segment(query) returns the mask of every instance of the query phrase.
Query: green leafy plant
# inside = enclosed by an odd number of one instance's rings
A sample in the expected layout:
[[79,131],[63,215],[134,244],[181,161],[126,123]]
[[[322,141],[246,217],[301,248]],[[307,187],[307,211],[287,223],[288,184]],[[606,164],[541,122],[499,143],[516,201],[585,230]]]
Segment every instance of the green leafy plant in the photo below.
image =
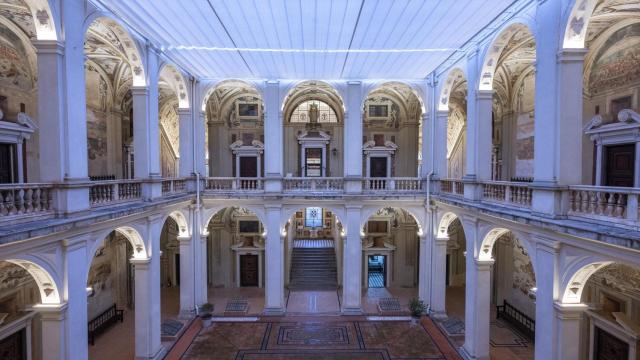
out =
[[214,305],[210,303],[204,303],[206,304],[202,304],[199,308],[199,313],[201,317],[206,318],[210,318],[212,313],[214,309]]
[[426,307],[423,301],[417,298],[412,298],[409,302],[409,309],[413,317],[420,317],[424,312],[426,308]]

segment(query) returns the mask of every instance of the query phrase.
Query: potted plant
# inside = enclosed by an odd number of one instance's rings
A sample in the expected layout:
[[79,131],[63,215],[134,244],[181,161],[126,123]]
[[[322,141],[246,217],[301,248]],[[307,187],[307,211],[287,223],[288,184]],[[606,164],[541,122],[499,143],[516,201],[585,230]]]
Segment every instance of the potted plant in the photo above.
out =
[[423,314],[426,308],[426,307],[423,301],[417,298],[412,298],[409,302],[409,308],[412,318],[412,324],[417,324],[418,320],[422,314]]
[[213,304],[209,303],[204,303],[206,304],[202,304],[199,308],[199,315],[203,323],[204,328],[205,327],[209,327],[211,325],[212,319],[212,313],[214,309],[214,308]]

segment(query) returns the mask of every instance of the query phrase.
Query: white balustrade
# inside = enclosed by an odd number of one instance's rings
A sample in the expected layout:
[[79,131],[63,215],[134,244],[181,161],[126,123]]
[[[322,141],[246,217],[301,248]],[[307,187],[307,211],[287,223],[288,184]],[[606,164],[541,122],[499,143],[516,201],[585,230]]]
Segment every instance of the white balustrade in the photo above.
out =
[[459,196],[464,196],[464,184],[461,180],[457,179],[441,179],[440,182],[440,190],[442,193],[454,195]]
[[283,179],[283,188],[285,192],[310,191],[322,191],[339,192],[344,190],[344,182],[343,178],[336,178],[332,177],[322,178],[287,177]]
[[177,178],[175,179],[166,179],[162,181],[162,195],[166,195],[182,193],[187,192],[186,179],[182,178]]
[[640,188],[607,187],[595,186],[569,186],[569,206],[568,215],[591,218],[609,221],[613,219],[626,220],[636,224],[639,218],[638,207],[638,199],[640,196]]
[[208,177],[205,182],[205,190],[210,191],[224,192],[227,191],[259,191],[263,190],[263,178],[251,178],[219,177]]
[[142,181],[138,180],[114,180],[110,181],[91,182],[90,191],[89,193],[91,206],[99,206],[119,202],[126,202],[141,199],[141,193]]
[[19,184],[0,184],[0,219],[13,218],[14,216],[37,215],[53,214],[53,184],[29,183]]
[[362,181],[362,189],[369,192],[418,192],[422,190],[422,182],[420,178],[399,177],[397,178],[364,178]]
[[491,182],[486,182],[482,184],[483,188],[482,199],[483,201],[503,203],[520,207],[530,208],[532,201],[532,191],[526,183],[514,182],[493,181]]

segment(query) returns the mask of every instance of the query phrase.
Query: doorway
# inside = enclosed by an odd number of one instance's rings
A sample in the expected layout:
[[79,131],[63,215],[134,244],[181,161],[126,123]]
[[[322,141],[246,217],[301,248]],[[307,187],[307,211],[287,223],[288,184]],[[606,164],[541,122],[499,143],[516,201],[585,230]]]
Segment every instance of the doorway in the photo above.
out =
[[258,285],[258,255],[240,255],[240,285],[244,287],[246,286],[257,287]]
[[382,288],[386,287],[386,255],[368,255],[368,288]]
[[630,187],[634,187],[635,148],[635,144],[623,144],[625,145],[605,146],[606,155],[606,159],[604,179],[604,185],[607,186]]
[[13,145],[9,144],[0,143],[0,183],[12,183],[15,177],[13,162],[14,163],[13,149]]
[[387,157],[371,157],[370,160],[370,177],[387,177]]
[[305,177],[321,177],[323,164],[322,163],[322,148],[305,148]]
[[257,157],[251,156],[241,156],[239,160],[240,168],[239,177],[254,178],[258,177],[257,164]]

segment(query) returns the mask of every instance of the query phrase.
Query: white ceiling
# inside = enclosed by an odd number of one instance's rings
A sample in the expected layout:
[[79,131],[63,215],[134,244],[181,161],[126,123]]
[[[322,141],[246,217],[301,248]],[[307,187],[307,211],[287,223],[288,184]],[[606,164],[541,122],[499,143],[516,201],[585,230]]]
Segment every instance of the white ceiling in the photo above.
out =
[[164,52],[181,66],[200,78],[311,79],[419,79],[425,77],[455,51],[515,1],[513,0],[180,0],[97,0],[153,42],[164,48]]

